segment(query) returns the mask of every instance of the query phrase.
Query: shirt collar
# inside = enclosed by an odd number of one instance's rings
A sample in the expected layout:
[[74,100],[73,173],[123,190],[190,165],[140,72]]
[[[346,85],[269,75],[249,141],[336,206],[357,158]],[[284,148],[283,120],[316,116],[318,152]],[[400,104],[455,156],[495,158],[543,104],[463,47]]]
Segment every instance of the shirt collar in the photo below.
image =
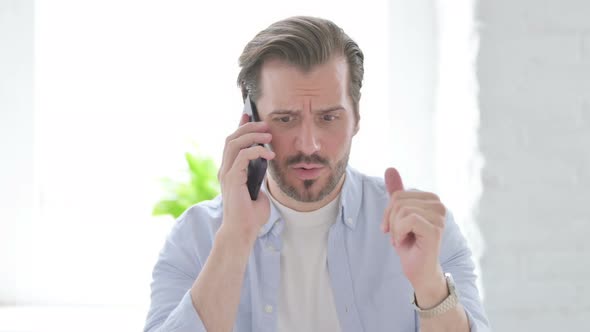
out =
[[[355,229],[362,199],[362,179],[359,173],[347,165],[346,172],[346,176],[342,187],[338,219],[352,230]],[[262,227],[259,232],[258,237],[262,237],[272,230],[275,235],[280,234],[284,226],[282,222],[278,222],[277,227],[273,227],[277,221],[282,221],[281,215],[278,209],[273,202],[269,198],[270,204],[270,214],[267,222]],[[263,190],[267,196],[271,194],[267,191],[266,178],[261,187],[262,192]]]
[[[270,214],[268,220],[262,227],[259,231],[258,236],[259,238],[265,235],[272,229],[274,225],[277,221],[281,220],[281,216],[279,210],[275,205],[269,197],[270,209]],[[265,178],[263,183],[261,187],[261,191],[263,191],[267,196],[271,196],[267,188],[267,179]],[[276,229],[274,234],[279,234],[283,230],[281,225],[280,229]]]
[[363,192],[362,187],[362,178],[358,172],[349,166],[347,166],[346,173],[346,177],[342,189],[340,205],[340,220],[353,231],[355,229],[361,205]]

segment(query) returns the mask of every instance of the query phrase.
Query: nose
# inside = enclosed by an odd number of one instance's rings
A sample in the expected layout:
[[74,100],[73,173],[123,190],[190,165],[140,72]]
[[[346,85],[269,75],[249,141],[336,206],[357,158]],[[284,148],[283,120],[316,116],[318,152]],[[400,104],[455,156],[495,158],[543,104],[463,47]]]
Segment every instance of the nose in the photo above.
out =
[[313,124],[313,122],[308,120],[309,121],[304,121],[301,125],[300,131],[296,137],[295,147],[301,152],[306,155],[311,155],[320,150],[320,144],[318,134],[319,134]]

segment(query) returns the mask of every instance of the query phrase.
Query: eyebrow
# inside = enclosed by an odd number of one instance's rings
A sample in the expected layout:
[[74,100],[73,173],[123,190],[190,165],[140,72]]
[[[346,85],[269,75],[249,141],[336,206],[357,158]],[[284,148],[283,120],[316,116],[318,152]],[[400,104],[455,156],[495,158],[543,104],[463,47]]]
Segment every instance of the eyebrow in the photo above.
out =
[[[299,113],[302,111],[300,110],[299,110],[277,109],[279,110],[275,110],[270,113],[269,112],[269,116],[276,115],[281,115]],[[319,114],[327,113],[335,111],[345,110],[343,106],[337,105],[339,106],[335,106],[323,109],[315,110],[311,112],[315,113],[321,113]]]

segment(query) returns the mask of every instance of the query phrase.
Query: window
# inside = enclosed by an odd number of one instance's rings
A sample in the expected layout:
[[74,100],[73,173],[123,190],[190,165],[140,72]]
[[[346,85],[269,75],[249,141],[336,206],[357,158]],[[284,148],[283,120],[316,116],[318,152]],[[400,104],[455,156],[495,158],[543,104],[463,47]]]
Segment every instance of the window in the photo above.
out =
[[[301,14],[326,17],[340,25],[362,47],[366,57],[361,116],[361,129],[354,141],[350,165],[371,175],[382,176],[385,168],[392,165],[400,170],[406,184],[425,190],[440,191],[459,219],[471,222],[471,210],[478,198],[472,195],[472,182],[455,186],[463,171],[469,167],[474,146],[462,146],[454,156],[455,141],[470,138],[476,117],[459,136],[447,137],[452,122],[445,122],[457,99],[465,102],[462,107],[474,116],[474,100],[458,94],[462,89],[453,90],[455,76],[441,70],[452,58],[453,46],[437,48],[435,18],[447,17],[435,8],[449,6],[447,2],[377,1],[300,1],[278,4],[269,0],[218,2],[179,1],[159,2],[132,0],[107,1],[37,0],[34,9],[34,80],[34,173],[35,199],[32,205],[33,216],[19,221],[27,231],[17,233],[23,261],[19,269],[1,272],[19,281],[18,287],[3,291],[21,304],[77,306],[82,305],[100,306],[115,317],[128,317],[129,326],[141,328],[148,304],[152,268],[173,220],[151,216],[151,208],[163,193],[158,179],[166,176],[181,177],[184,166],[183,154],[196,142],[202,152],[220,162],[225,137],[237,127],[242,106],[235,80],[238,72],[237,59],[245,44],[257,32],[278,19]],[[472,84],[468,66],[463,66],[466,72],[457,78],[461,83]],[[471,174],[470,179],[478,179],[476,166]],[[440,37],[454,35],[445,29]]]

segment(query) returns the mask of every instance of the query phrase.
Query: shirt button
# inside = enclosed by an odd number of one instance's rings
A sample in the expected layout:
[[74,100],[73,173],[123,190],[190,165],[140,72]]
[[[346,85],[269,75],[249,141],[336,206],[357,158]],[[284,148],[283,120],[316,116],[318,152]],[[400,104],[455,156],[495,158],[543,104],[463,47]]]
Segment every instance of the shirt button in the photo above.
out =
[[266,305],[264,309],[266,313],[270,313],[269,314],[273,312],[273,307],[270,305]]
[[348,218],[347,221],[346,221],[349,226],[352,226],[353,221],[352,218]]
[[274,246],[272,245],[268,245],[267,247],[267,251],[268,250],[272,252],[276,251],[275,250]]

